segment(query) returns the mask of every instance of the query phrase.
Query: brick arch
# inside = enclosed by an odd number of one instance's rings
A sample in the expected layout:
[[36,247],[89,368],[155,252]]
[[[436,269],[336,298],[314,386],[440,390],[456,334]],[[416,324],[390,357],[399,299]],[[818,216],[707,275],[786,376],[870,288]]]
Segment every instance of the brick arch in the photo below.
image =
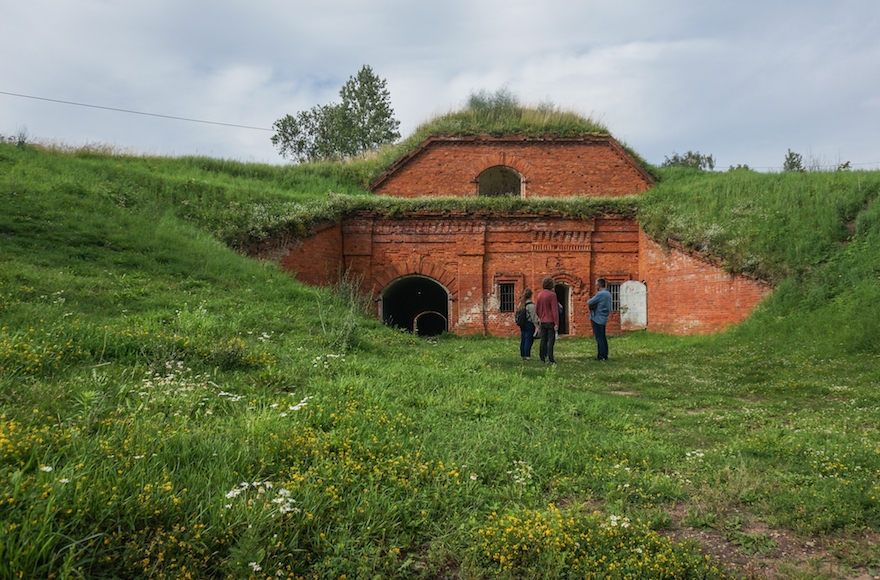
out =
[[509,167],[519,173],[524,183],[528,181],[532,172],[532,168],[528,161],[520,157],[502,151],[500,152],[495,152],[480,157],[470,164],[469,170],[475,182],[484,171],[492,167],[501,166]]
[[[577,294],[581,294],[584,290],[584,283],[581,278],[570,273],[560,271],[562,272],[553,272],[549,274],[552,277],[556,284],[560,284],[560,283],[568,285],[571,290],[572,295]],[[587,291],[589,291],[589,287],[587,285]]]
[[456,277],[444,268],[435,264],[421,260],[410,260],[405,262],[392,264],[376,273],[373,278],[374,285],[380,293],[392,282],[403,276],[416,275],[421,275],[437,281],[444,286],[449,293],[451,299],[457,299],[458,289],[456,283]]

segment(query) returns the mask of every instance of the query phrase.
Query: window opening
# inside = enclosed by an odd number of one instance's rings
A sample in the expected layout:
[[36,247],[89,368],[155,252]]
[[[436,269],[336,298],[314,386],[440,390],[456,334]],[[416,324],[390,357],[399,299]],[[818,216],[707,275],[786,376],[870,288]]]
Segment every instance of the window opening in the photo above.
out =
[[612,300],[611,311],[620,311],[620,293],[621,283],[607,283],[607,288],[611,296]]
[[505,166],[496,166],[487,169],[480,174],[478,178],[478,192],[479,196],[488,197],[521,197],[522,189],[522,177],[514,170]]
[[516,307],[515,284],[511,283],[499,283],[499,289],[500,311],[503,312],[514,312]]

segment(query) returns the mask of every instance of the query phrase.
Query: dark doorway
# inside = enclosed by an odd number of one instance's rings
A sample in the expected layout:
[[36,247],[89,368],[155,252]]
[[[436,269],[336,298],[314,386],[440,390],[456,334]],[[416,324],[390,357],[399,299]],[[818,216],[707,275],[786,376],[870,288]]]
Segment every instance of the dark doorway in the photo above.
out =
[[408,276],[392,282],[382,294],[382,319],[386,324],[415,332],[420,336],[437,336],[448,329],[448,293],[439,283],[429,278],[421,276]]
[[563,284],[557,283],[554,289],[557,296],[558,301],[562,306],[562,310],[560,314],[559,334],[569,334],[570,298],[570,286]]
[[517,172],[510,168],[505,166],[494,166],[485,170],[480,174],[478,179],[479,189],[479,196],[492,197],[521,197],[522,181],[521,177]]
[[447,329],[447,320],[443,315],[435,311],[423,312],[414,318],[414,330],[418,336],[438,336]]

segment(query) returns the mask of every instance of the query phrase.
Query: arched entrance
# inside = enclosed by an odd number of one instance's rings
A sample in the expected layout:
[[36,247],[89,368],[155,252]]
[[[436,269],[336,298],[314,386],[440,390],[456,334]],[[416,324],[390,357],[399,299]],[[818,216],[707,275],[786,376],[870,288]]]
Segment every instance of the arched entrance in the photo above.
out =
[[569,334],[570,332],[569,318],[570,314],[570,302],[571,288],[569,285],[562,283],[557,283],[554,289],[557,296],[558,301],[562,306],[562,312],[560,313],[559,334]]
[[449,296],[447,290],[435,280],[422,276],[415,275],[402,277],[390,283],[382,293],[382,319],[386,324],[406,329],[411,332],[415,332],[420,336],[437,336],[448,329],[449,307]]
[[447,330],[448,326],[447,318],[439,312],[433,311],[426,311],[416,316],[414,320],[414,332],[420,336],[436,336]]
[[478,178],[478,194],[482,197],[521,197],[522,193],[522,178],[520,174],[511,168],[506,166],[493,166],[483,171]]

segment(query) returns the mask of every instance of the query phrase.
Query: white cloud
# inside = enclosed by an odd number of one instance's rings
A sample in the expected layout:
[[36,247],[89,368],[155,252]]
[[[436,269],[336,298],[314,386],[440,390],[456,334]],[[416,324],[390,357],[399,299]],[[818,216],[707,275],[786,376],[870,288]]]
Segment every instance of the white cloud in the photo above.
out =
[[[595,117],[649,160],[659,164],[666,155],[691,149],[715,155],[720,164],[780,165],[787,149],[880,164],[880,145],[874,137],[880,129],[880,6],[872,0],[805,0],[796,4],[782,0],[724,2],[621,0],[550,0],[540,3],[511,0],[429,0],[425,2],[337,0],[318,2],[263,0],[247,3],[224,0],[133,0],[122,4],[106,0],[28,1],[3,0],[0,34],[16,56],[0,60],[0,90],[154,113],[268,128],[280,116],[336,100],[343,82],[365,63],[386,79],[404,135],[430,117],[461,105],[471,91],[507,86],[527,102],[548,101]],[[270,133],[131,115],[0,95],[0,133],[10,134],[25,126],[31,135],[76,144],[97,140],[151,153],[198,154],[281,163],[269,140]]]

